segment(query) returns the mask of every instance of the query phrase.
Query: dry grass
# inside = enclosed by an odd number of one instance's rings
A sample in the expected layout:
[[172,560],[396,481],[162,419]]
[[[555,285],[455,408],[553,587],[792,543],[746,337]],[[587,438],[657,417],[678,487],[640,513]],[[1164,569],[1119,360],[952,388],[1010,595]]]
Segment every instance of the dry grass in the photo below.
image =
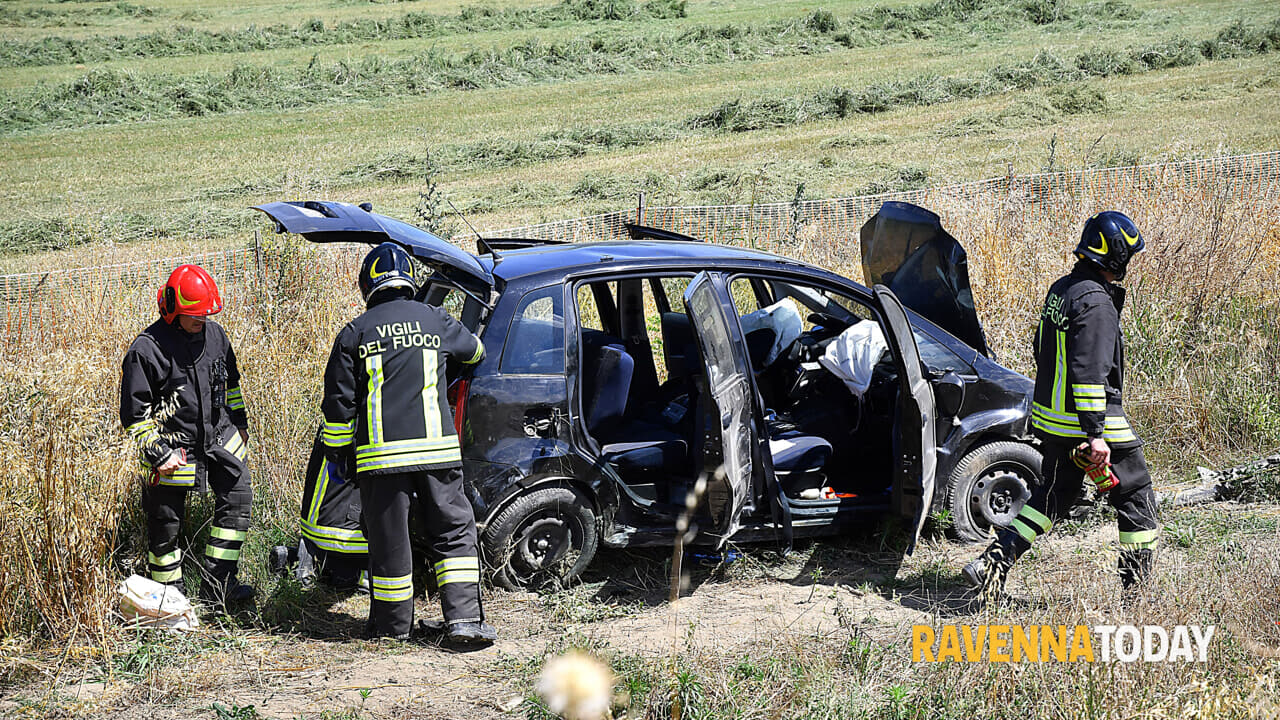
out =
[[[877,591],[903,606],[928,608],[929,615],[870,620],[853,609],[862,590],[849,568],[848,548],[832,548],[818,561],[830,569],[821,579],[820,594],[833,593],[854,602],[837,604],[835,624],[762,638],[758,644],[729,652],[713,643],[694,644],[694,636],[715,636],[714,626],[688,627],[672,658],[647,658],[621,647],[572,638],[552,650],[583,645],[610,661],[626,692],[620,702],[629,717],[973,718],[978,717],[1125,718],[1137,717],[1234,718],[1275,717],[1277,666],[1259,658],[1273,657],[1280,633],[1274,629],[1280,573],[1274,527],[1239,516],[1227,521],[1240,541],[1219,546],[1203,541],[1192,549],[1166,548],[1162,553],[1160,587],[1134,609],[1122,611],[1114,571],[1114,530],[1097,528],[1076,536],[1053,536],[1014,570],[1007,604],[975,610],[966,606],[954,572],[956,549],[934,544],[923,546],[898,574],[898,580],[880,584]],[[912,663],[910,625],[917,624],[1009,625],[1215,625],[1216,631],[1206,664],[1123,663]],[[1212,512],[1178,512],[1179,522],[1217,528],[1224,520]],[[1225,595],[1222,587],[1239,587],[1243,600]]]

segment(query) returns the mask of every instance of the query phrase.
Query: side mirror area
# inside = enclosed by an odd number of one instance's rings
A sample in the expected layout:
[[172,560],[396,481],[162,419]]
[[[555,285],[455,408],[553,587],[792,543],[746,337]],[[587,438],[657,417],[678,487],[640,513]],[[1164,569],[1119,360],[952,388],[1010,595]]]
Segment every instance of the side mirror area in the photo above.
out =
[[933,382],[934,391],[937,407],[941,417],[955,417],[963,406],[965,390],[965,384],[958,374],[949,369]]

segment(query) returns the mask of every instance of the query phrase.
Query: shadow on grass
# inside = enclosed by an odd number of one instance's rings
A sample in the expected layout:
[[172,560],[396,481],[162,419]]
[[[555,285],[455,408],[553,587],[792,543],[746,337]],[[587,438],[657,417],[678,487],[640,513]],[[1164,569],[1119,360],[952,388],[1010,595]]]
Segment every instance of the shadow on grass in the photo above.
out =
[[343,642],[364,638],[368,602],[363,595],[354,589],[340,590],[321,585],[304,589],[294,578],[287,576],[278,580],[256,608],[262,624],[272,630],[294,633],[311,640]]
[[[941,566],[928,566],[899,578],[905,558],[906,534],[898,525],[884,522],[838,536],[796,540],[790,553],[765,545],[730,546],[723,551],[699,547],[688,548],[682,559],[681,597],[696,594],[705,583],[751,580],[776,581],[802,587],[844,587],[853,592],[878,595],[906,608],[952,618],[972,614],[976,608],[974,593],[964,584],[959,574]],[[604,604],[633,604],[645,607],[657,607],[670,601],[672,551],[668,548],[645,548],[625,550],[601,550],[590,569],[578,580],[581,587],[593,590],[589,602]]]

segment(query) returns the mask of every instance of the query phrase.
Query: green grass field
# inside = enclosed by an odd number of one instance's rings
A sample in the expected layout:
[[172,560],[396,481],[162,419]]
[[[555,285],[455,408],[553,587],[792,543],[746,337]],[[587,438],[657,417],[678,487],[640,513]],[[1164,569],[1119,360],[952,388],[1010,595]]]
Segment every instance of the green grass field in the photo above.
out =
[[[369,201],[392,214],[407,214],[432,167],[444,190],[480,227],[498,227],[626,207],[642,185],[659,204],[788,200],[801,182],[810,198],[895,188],[902,167],[934,185],[1047,167],[1070,168],[1275,148],[1280,90],[1280,11],[1267,2],[836,2],[819,5],[754,1],[687,3],[677,17],[654,17],[638,2],[505,5],[478,22],[478,12],[451,3],[411,2],[357,6],[347,3],[151,3],[154,14],[136,20],[90,15],[83,26],[57,27],[21,13],[84,8],[10,1],[0,38],[24,47],[53,36],[67,44],[128,41],[181,25],[233,38],[270,25],[322,35],[365,19],[400,24],[410,12],[473,31],[425,37],[228,52],[119,58],[88,64],[0,68],[0,194],[14,210],[0,224],[0,271],[91,262],[102,241],[158,240],[178,249],[242,243],[261,221],[245,208],[258,202],[314,194]],[[1235,22],[1261,38],[1245,49],[1124,71],[1079,70],[1085,59],[1211,41]],[[840,116],[813,110],[814,98],[835,89],[880,100],[896,83],[909,96]],[[1047,53],[1070,69],[1028,85],[991,78],[991,69],[1024,66]],[[737,101],[739,133],[698,122]],[[530,17],[552,18],[545,27],[490,27],[531,22]],[[750,118],[751,111],[782,107],[783,117]],[[75,245],[90,246],[73,253],[30,254]],[[129,258],[131,249],[113,245],[111,258]],[[624,19],[564,20],[573,14]],[[952,92],[983,80],[980,91]],[[573,193],[584,182],[597,191]],[[707,183],[708,176],[740,180]]]

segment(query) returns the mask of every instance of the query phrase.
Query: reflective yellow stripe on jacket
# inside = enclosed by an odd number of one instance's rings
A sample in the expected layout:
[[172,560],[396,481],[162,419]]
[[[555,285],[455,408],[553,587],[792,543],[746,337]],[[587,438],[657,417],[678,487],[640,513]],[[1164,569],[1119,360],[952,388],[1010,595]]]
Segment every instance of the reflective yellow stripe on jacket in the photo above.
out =
[[[1048,434],[1071,439],[1084,439],[1089,436],[1082,428],[1076,415],[1057,412],[1038,403],[1033,403],[1031,423],[1036,428]],[[1137,437],[1125,417],[1121,416],[1106,416],[1105,421],[1103,439],[1114,443],[1136,441]]]
[[357,472],[365,472],[373,470],[461,461],[461,454],[457,436],[451,435],[443,438],[425,439],[415,439],[375,443],[358,447],[356,453]]

